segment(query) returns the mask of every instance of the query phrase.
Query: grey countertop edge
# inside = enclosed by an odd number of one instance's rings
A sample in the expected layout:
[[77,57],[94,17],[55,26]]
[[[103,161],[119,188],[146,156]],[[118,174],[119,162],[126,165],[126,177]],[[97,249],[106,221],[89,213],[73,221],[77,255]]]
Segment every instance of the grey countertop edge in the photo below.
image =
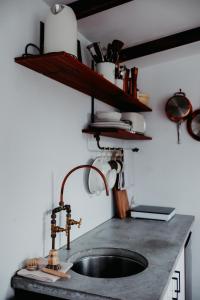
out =
[[[29,291],[48,295],[52,296],[56,296],[62,299],[70,298],[71,300],[75,300],[79,299],[84,300],[90,300],[88,299],[96,300],[109,299],[116,300],[127,299],[129,298],[119,296],[119,298],[115,296],[109,295],[102,295],[98,292],[84,291],[77,288],[70,288],[70,286],[66,286],[62,283],[63,279],[59,280],[59,284],[55,284],[43,282],[36,281],[31,279],[25,278],[18,276],[14,276],[12,279],[12,287]],[[178,251],[176,248],[176,256],[173,261],[168,278],[162,288],[162,292],[161,290],[158,298],[158,296],[154,300],[162,299],[164,293],[168,285],[169,280],[180,254],[181,249],[183,248],[188,235],[191,229],[194,220],[193,216],[176,215],[180,222],[182,216],[182,222],[188,223],[184,232],[184,236],[181,236],[181,242],[178,246]],[[113,219],[111,219],[100,225],[76,239],[72,243],[72,248],[75,244],[74,251],[71,253],[67,253],[67,258],[69,258],[72,254],[77,252],[78,246],[83,240],[89,238],[96,233],[101,233],[101,228],[110,227],[114,225],[119,226],[123,228],[124,222],[120,224],[120,220],[114,219],[115,221],[112,221]],[[146,220],[142,222],[141,220],[135,224],[139,227],[135,229],[139,228],[141,224],[146,223]],[[64,247],[60,249],[60,254],[66,253]],[[150,226],[156,227],[154,223],[158,221],[149,222]],[[150,298],[141,297],[141,299],[152,299]],[[160,223],[162,228],[164,223]],[[142,233],[145,235],[145,232]],[[176,226],[176,220],[175,223]]]
[[193,216],[192,215],[193,219],[193,223],[192,221],[190,228],[189,226],[188,231],[183,242],[181,248],[180,246],[180,250],[177,256],[175,262],[174,260],[174,265],[169,275],[168,281],[166,283],[165,288],[164,288],[160,298],[161,299],[163,298],[166,291],[170,282],[172,276],[176,266],[181,254],[182,250],[184,247],[190,232],[191,232],[193,225],[193,224],[195,217]]
[[[58,297],[58,293],[57,288],[53,288],[52,283],[49,283],[49,287],[47,282],[41,282],[37,281],[27,278],[19,276],[17,276],[17,281],[14,279],[16,279],[14,276],[12,279],[12,283],[11,283],[13,288],[21,289],[27,291],[36,293],[41,294],[39,293],[54,297]],[[68,297],[73,300],[81,299],[82,300],[121,300],[119,299],[110,297],[100,296],[102,295],[93,294],[85,292],[80,292],[76,290],[67,289],[67,297]],[[59,298],[64,299],[66,299],[66,289],[64,288],[59,288]],[[41,293],[40,290],[40,285],[41,287]]]

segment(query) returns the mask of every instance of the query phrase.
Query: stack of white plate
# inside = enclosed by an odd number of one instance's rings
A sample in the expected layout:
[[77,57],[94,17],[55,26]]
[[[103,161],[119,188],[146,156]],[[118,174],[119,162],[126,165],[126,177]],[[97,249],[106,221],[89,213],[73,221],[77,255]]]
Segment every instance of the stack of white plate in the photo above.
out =
[[122,121],[121,122],[121,118],[122,114],[118,112],[108,112],[100,111],[95,114],[95,122],[90,124],[92,127],[101,128],[117,128],[121,129],[130,130],[131,128],[131,126]]

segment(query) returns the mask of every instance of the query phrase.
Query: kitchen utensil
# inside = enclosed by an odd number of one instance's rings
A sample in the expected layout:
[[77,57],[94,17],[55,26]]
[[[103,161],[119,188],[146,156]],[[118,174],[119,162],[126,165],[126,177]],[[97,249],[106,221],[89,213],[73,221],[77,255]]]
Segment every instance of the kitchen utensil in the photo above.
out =
[[112,111],[97,111],[95,115],[96,119],[98,119],[98,121],[105,122],[105,121],[114,122],[120,122],[120,121],[122,114],[118,112]]
[[122,171],[123,165],[122,161],[117,159],[116,160],[117,164],[118,162],[118,166],[119,172],[117,172],[118,174]]
[[108,61],[106,60],[107,52],[107,47],[103,46],[102,49],[104,60],[104,61]]
[[187,119],[187,118],[192,111],[192,107],[191,103],[186,97],[185,92],[184,94],[180,88],[180,91],[176,93],[167,101],[165,109],[167,116],[170,120],[176,123],[177,123],[177,135],[178,139],[177,140],[178,144],[180,144],[180,127],[183,121]]
[[45,53],[54,52],[64,51],[77,57],[77,22],[76,17],[73,11],[69,6],[62,4],[55,4],[51,9],[50,13],[47,17],[45,24],[44,45],[44,49]]
[[117,73],[116,77],[122,79],[126,78],[125,77],[126,72],[127,68],[124,64],[123,66],[119,66],[116,71],[118,71],[115,73]]
[[123,180],[122,176],[123,177],[122,173],[123,171],[123,166],[124,168],[123,163],[121,159],[116,161],[120,164],[120,173],[119,171],[117,176],[115,188],[118,190],[121,190],[122,188]]
[[120,162],[121,168],[121,170],[117,177],[115,188],[113,189],[114,201],[115,199],[116,212],[117,216],[122,219],[127,217],[129,208],[129,203],[126,189],[124,189],[125,185],[124,168],[124,155],[122,150],[122,156],[120,160],[117,162]]
[[133,131],[139,133],[144,134],[146,129],[146,123],[144,118],[142,114],[138,113],[127,112],[123,112],[122,114],[122,118],[121,119],[126,122],[126,121],[130,122],[131,126],[131,131]]
[[189,133],[195,140],[200,141],[200,109],[197,110],[196,110],[191,114],[189,116],[187,122],[187,128]]
[[103,52],[101,47],[100,42],[95,42],[87,46],[87,48],[89,51],[93,59],[96,63],[104,62],[105,59],[104,58]]
[[104,62],[104,58],[102,49],[100,43],[101,42],[95,42],[94,44],[93,42],[94,49],[96,53],[97,57],[100,62]]
[[125,185],[125,181],[124,166],[124,152],[122,149],[122,155],[121,159],[122,163],[122,168],[121,172],[122,176],[122,180],[121,189],[124,189]]
[[129,74],[130,70],[126,68],[125,73],[124,80],[123,89],[126,94],[129,94]]
[[124,44],[122,41],[118,40],[113,40],[111,47],[112,47],[112,62],[117,63],[117,62],[119,58],[119,54]]
[[121,188],[122,190],[125,186],[125,180],[124,167],[124,163],[121,171]]
[[120,163],[116,160],[112,160],[108,162],[112,169],[115,169],[117,174],[119,174],[120,173],[122,168],[121,167]]
[[111,62],[112,56],[112,47],[110,43],[109,43],[107,47],[106,61],[109,62]]
[[134,67],[135,68],[131,68],[130,73],[131,73],[130,84],[130,95],[132,95],[136,100],[137,96],[137,82],[138,72],[138,68]]
[[97,63],[99,62],[97,55],[94,48],[93,44],[91,44],[87,46],[87,48],[91,55],[94,61]]

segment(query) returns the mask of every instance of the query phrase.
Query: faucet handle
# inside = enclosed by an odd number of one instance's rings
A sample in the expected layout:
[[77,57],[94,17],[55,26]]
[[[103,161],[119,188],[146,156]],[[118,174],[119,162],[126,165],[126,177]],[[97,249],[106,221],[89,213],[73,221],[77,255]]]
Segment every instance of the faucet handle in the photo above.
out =
[[79,221],[75,221],[74,219],[70,219],[68,225],[71,225],[69,226],[73,225],[77,225],[77,226],[79,229],[82,223],[82,218],[79,218]]
[[79,218],[79,221],[77,222],[77,226],[79,229],[82,224],[82,218]]

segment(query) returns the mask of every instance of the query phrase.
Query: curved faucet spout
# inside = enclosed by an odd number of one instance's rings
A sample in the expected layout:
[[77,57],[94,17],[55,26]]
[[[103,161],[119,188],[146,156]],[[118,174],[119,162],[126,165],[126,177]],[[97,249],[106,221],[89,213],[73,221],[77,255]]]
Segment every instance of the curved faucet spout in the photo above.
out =
[[109,191],[108,184],[106,178],[102,172],[97,168],[93,166],[89,165],[80,165],[76,167],[69,171],[67,174],[64,178],[61,186],[60,199],[59,205],[63,207],[64,205],[63,195],[64,191],[65,184],[69,176],[74,172],[79,169],[84,169],[82,168],[89,169],[93,169],[98,172],[101,177],[102,177],[105,187],[106,191],[106,193],[107,197],[109,195]]

